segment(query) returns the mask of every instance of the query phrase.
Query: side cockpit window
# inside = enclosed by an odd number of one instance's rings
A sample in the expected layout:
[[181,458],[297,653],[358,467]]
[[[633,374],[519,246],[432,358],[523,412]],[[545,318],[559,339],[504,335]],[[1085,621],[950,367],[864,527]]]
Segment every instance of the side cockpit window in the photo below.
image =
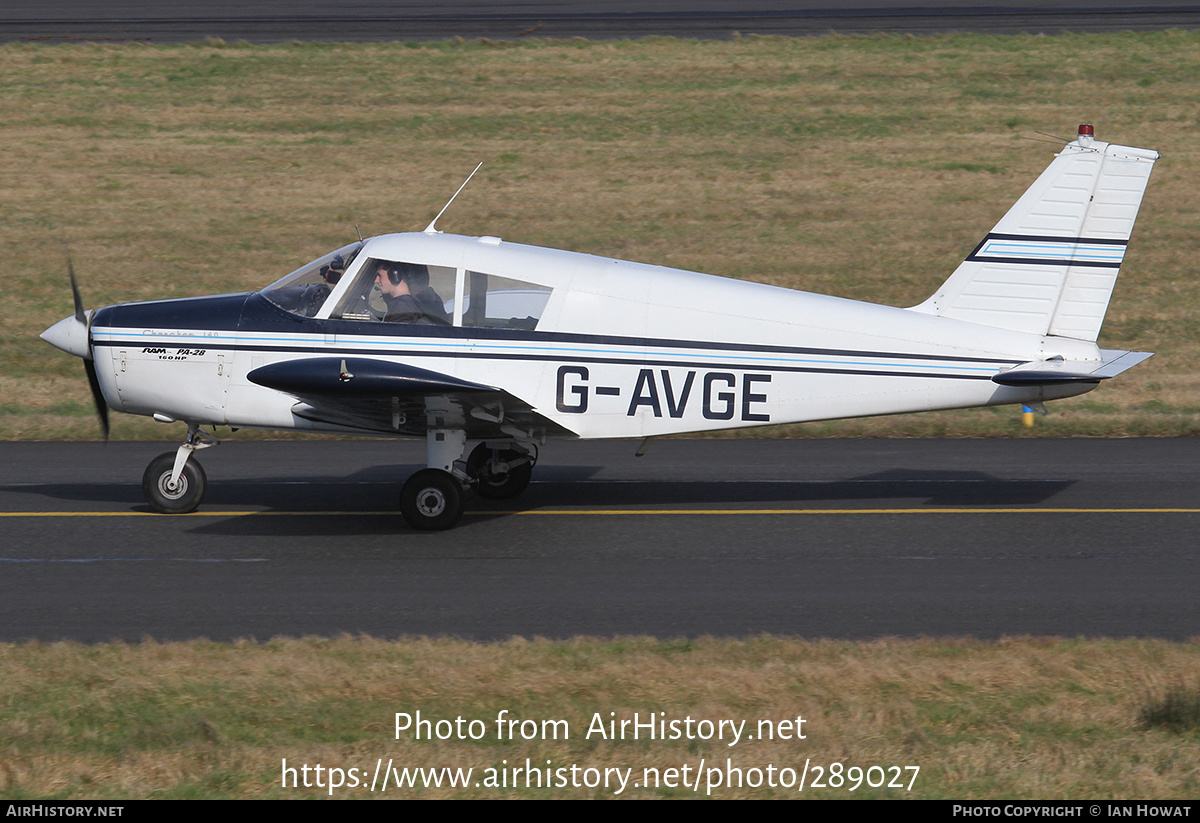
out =
[[324,256],[298,269],[262,290],[261,294],[284,310],[306,317],[315,316],[340,280],[345,271],[351,266],[362,247],[362,242],[356,242]]
[[529,282],[468,270],[464,287],[462,314],[462,326],[467,327],[532,330],[536,328],[551,294],[551,288]]
[[340,319],[378,321],[432,325],[451,325],[453,320],[453,298],[455,291],[456,269],[410,262],[381,259],[369,259],[330,316]]
[[[326,316],[336,319],[497,329],[536,330],[553,290],[537,283],[482,272],[387,258],[359,258],[364,244],[358,241],[317,259],[266,287],[261,294],[282,309],[304,317]],[[332,308],[324,306],[336,290],[338,296]],[[342,282],[348,271],[353,282]]]

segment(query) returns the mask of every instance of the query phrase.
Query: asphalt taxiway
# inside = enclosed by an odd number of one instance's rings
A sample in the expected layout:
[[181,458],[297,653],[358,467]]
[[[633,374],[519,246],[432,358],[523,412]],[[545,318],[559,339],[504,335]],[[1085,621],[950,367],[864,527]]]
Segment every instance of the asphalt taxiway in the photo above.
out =
[[164,443],[4,443],[0,451],[0,640],[266,639],[278,635],[449,635],[478,639],[625,635],[746,637],[764,632],[809,637],[1066,635],[1184,639],[1200,635],[1200,484],[1200,439],[1081,440],[665,440],[637,459],[633,442],[551,443],[544,449],[532,487],[517,501],[472,500],[460,526],[449,532],[414,533],[395,511],[399,485],[421,463],[421,444],[384,441],[229,442],[200,454],[211,484],[200,512],[181,516],[152,515],[140,496],[140,474],[151,457],[174,446]]
[[621,0],[541,0],[532,3],[513,0],[361,0],[352,4],[322,0],[112,0],[101,4],[82,0],[7,0],[0,12],[0,40],[63,42],[90,40],[122,42],[187,42],[212,37],[261,43],[300,41],[354,42],[377,41],[413,41],[450,38],[519,40],[528,37],[605,39],[662,36],[723,39],[741,35],[804,36],[834,31],[845,34],[884,32],[914,34],[960,31],[999,33],[1051,33],[1194,28],[1200,25],[1200,6],[1193,0],[1156,0],[1152,3],[1123,0],[1092,0],[1086,4],[1055,0],[1008,0],[1001,4],[967,0],[755,0],[746,3],[723,0],[662,0],[652,5]]

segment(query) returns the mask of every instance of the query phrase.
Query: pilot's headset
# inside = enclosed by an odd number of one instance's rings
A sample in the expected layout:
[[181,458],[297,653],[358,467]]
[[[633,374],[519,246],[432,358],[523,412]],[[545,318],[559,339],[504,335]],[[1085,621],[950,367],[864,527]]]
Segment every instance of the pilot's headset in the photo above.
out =
[[429,275],[427,267],[423,265],[404,262],[389,264],[387,271],[388,280],[394,285],[399,285],[402,280],[408,280],[411,287],[422,288],[428,286]]

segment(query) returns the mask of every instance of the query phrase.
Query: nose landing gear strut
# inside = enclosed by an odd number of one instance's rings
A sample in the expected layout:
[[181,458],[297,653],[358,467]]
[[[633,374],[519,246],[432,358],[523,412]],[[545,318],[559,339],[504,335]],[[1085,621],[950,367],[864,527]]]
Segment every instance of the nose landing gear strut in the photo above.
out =
[[188,429],[187,441],[174,452],[163,453],[150,462],[143,476],[142,485],[143,494],[150,507],[159,513],[170,514],[188,513],[195,510],[201,503],[206,492],[207,480],[204,470],[197,460],[191,459],[194,451],[218,445],[220,441],[215,436],[201,430],[198,423],[190,423]]

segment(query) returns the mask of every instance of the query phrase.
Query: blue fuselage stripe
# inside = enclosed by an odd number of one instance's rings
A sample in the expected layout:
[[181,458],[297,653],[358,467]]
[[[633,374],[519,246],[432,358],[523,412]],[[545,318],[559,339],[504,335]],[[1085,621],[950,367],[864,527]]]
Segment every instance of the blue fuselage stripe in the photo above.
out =
[[[887,359],[867,353],[858,353],[864,360],[842,360],[805,357],[765,357],[759,352],[740,356],[709,351],[701,353],[705,359],[689,359],[690,351],[670,351],[664,347],[649,351],[626,351],[605,348],[502,345],[459,340],[438,342],[423,338],[377,339],[366,345],[330,344],[324,341],[297,342],[295,337],[238,335],[205,332],[203,336],[189,336],[178,342],[164,341],[151,336],[126,337],[112,331],[93,328],[93,344],[97,347],[110,348],[151,346],[177,349],[202,347],[215,350],[330,355],[370,355],[395,357],[538,361],[711,369],[727,369],[805,373],[857,374],[863,375],[988,380],[1002,365],[1016,365],[1020,360],[994,361],[963,357],[940,356],[937,363],[894,362],[898,360],[919,360],[929,356],[894,354]],[[838,352],[828,357],[846,356]]]

